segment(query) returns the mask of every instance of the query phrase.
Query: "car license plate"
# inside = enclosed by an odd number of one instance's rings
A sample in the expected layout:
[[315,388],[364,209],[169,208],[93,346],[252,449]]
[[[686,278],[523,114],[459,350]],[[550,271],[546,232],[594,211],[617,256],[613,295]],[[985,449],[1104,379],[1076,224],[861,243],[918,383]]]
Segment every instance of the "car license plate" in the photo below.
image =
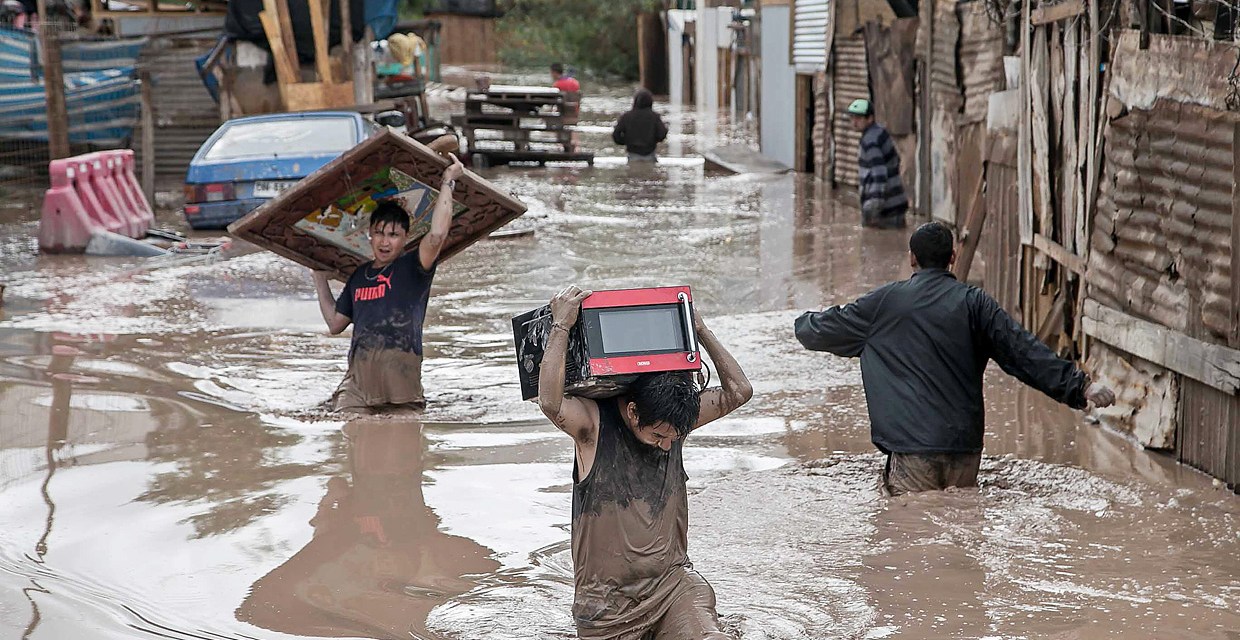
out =
[[283,191],[293,186],[297,182],[293,181],[258,181],[254,183],[253,196],[258,197],[272,198],[279,195]]

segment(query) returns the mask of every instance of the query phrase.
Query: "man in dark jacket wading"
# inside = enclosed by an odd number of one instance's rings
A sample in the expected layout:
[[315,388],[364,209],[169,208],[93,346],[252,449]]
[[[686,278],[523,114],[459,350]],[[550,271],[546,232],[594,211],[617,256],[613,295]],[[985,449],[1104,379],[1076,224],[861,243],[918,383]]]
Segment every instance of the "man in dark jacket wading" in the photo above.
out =
[[665,139],[668,133],[668,128],[657,113],[653,111],[653,95],[643,87],[636,92],[632,109],[622,114],[614,127],[612,137],[616,144],[625,146],[630,162],[638,161],[655,162],[657,145]]
[[885,285],[848,304],[803,314],[795,322],[796,337],[807,349],[860,358],[874,444],[888,456],[882,484],[891,495],[946,488],[975,486],[983,445],[984,416],[982,375],[991,358],[1007,373],[1074,409],[1084,409],[1090,401],[1099,408],[1114,403],[1114,392],[1101,384],[1091,384],[1085,373],[1055,353],[1015,321],[983,290],[958,282],[949,270],[956,258],[951,230],[938,221],[919,226],[910,239],[910,263],[915,272],[910,279]]

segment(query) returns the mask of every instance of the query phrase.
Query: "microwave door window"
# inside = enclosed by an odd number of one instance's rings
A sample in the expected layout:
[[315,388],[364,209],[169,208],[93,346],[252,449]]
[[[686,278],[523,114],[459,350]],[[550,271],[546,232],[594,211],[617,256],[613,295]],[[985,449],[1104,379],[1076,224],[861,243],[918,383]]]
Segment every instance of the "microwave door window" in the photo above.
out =
[[618,309],[601,311],[598,317],[603,352],[607,355],[615,355],[656,352],[687,351],[679,308],[671,306],[652,308]]

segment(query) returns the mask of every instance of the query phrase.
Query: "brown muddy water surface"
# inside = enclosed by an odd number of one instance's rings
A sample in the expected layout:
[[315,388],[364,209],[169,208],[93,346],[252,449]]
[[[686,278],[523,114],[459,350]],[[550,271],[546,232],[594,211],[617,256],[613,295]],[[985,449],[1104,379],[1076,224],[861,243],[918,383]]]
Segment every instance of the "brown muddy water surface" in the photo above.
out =
[[[484,241],[440,267],[427,320],[425,386],[431,404],[423,421],[342,420],[317,410],[344,372],[348,337],[325,335],[307,270],[267,253],[243,253],[219,261],[159,264],[36,255],[36,212],[13,207],[0,212],[0,277],[10,285],[0,315],[0,638],[572,638],[569,537],[572,443],[518,397],[509,316],[541,304],[567,282],[597,289],[687,283],[711,327],[736,354],[758,391],[749,406],[690,437],[684,452],[691,485],[690,554],[718,593],[719,611],[728,629],[742,638],[1240,638],[1240,505],[1207,477],[1133,444],[992,370],[987,380],[989,426],[980,489],[883,499],[876,488],[881,461],[871,447],[858,363],[802,351],[792,336],[791,321],[801,311],[852,298],[874,286],[906,275],[906,232],[862,230],[848,194],[834,195],[802,177],[716,176],[691,158],[695,148],[744,137],[700,115],[662,107],[674,129],[666,164],[632,168],[603,156],[594,168],[496,169],[486,175],[529,203],[533,237]],[[606,127],[627,101],[615,92],[587,98],[585,143],[614,158]]]

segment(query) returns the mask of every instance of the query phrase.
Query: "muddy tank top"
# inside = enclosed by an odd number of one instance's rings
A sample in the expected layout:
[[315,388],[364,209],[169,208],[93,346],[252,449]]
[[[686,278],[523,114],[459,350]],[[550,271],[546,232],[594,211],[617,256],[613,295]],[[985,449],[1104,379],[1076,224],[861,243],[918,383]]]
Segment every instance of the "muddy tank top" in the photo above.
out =
[[594,462],[589,474],[582,479],[574,461],[572,519],[572,553],[575,577],[574,617],[581,637],[608,637],[625,628],[648,621],[661,613],[689,563],[687,552],[688,507],[681,441],[675,442],[669,452],[641,442],[625,424],[616,399],[599,400],[600,426]]

